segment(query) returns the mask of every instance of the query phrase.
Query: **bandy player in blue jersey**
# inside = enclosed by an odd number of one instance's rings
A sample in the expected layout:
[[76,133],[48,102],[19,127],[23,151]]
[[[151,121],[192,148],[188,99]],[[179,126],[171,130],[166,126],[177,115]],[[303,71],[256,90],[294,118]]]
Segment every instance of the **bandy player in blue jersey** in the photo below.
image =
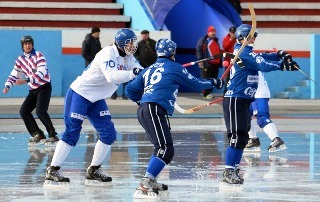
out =
[[[258,54],[253,51],[253,45],[258,34],[257,31],[252,38],[248,40],[248,45],[245,46],[239,57],[240,57],[244,65],[241,68],[236,62],[230,72],[230,79],[227,85],[227,91],[225,94],[223,104],[224,117],[226,125],[228,138],[229,138],[229,145],[226,151],[226,165],[221,182],[222,186],[230,184],[238,185],[243,184],[244,180],[239,174],[239,164],[241,160],[244,149],[248,142],[248,133],[250,129],[250,121],[251,117],[250,110],[250,105],[254,100],[255,93],[257,90],[259,78],[258,71],[267,72],[278,70],[284,70],[293,71],[298,69],[299,67],[296,62],[287,60],[280,60],[276,53],[266,53]],[[252,28],[250,25],[242,24],[237,29],[235,34],[237,41],[234,47],[234,54],[236,54],[240,48],[244,40],[248,35]]]
[[107,105],[105,99],[111,96],[117,89],[119,84],[127,82],[135,78],[143,69],[133,56],[137,47],[135,43],[137,38],[134,32],[129,29],[120,29],[115,36],[115,42],[112,46],[107,46],[97,53],[94,59],[88,66],[84,72],[72,83],[66,95],[64,109],[64,119],[66,127],[61,139],[57,145],[52,160],[51,164],[47,169],[45,181],[44,185],[67,184],[70,182],[69,178],[63,177],[58,171],[69,153],[72,147],[76,146],[79,139],[83,121],[86,116],[92,125],[99,133],[100,137],[95,146],[91,164],[87,169],[86,178],[86,184],[103,185],[113,180],[100,172],[99,169],[108,152],[110,151],[111,145],[116,139],[116,131]]
[[168,186],[156,182],[156,178],[165,166],[171,162],[174,156],[174,151],[173,142],[169,126],[167,120],[167,116],[173,114],[174,108],[179,86],[183,85],[199,92],[205,89],[211,89],[214,87],[221,89],[224,83],[221,79],[198,79],[193,76],[180,64],[175,62],[174,58],[176,51],[176,43],[169,39],[160,39],[156,44],[157,62],[144,70],[131,82],[126,87],[126,94],[129,99],[140,104],[137,114],[139,122],[145,130],[151,142],[155,147],[145,174],[138,187],[133,197],[136,198],[142,198],[157,197],[158,191],[168,190]]

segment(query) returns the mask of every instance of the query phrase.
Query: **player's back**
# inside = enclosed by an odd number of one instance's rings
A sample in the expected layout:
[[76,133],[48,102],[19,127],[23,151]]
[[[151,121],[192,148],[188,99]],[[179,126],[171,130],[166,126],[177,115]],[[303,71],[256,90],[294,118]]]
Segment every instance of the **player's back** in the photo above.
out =
[[153,102],[157,103],[165,108],[173,106],[178,92],[179,85],[178,78],[181,74],[182,70],[182,66],[179,64],[167,58],[159,58],[156,63],[152,65],[145,71],[143,75],[144,81],[144,93],[142,97],[141,102]]

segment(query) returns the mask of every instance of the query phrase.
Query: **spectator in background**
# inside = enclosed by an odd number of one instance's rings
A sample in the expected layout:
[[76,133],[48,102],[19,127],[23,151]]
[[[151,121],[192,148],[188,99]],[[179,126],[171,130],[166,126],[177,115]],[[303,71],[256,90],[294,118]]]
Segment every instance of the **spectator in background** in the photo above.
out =
[[94,26],[93,28],[92,26],[91,32],[86,35],[84,40],[82,43],[82,55],[85,60],[85,67],[87,67],[93,60],[96,54],[102,49],[101,44],[99,39],[100,35],[100,28],[96,26]]
[[[231,27],[229,28],[229,32],[223,39],[223,48],[224,52],[234,53],[233,52],[235,43],[236,43],[235,33],[236,31],[236,27]],[[230,74],[227,74],[225,82],[226,83],[228,82],[230,78]],[[225,62],[226,60],[230,65],[230,62],[231,58],[225,58]],[[227,90],[227,88],[225,85],[224,94]]]
[[[48,69],[45,57],[42,53],[34,49],[34,39],[28,35],[22,37],[20,41],[23,52],[16,60],[14,67],[7,80],[5,83],[5,88],[2,90],[5,95],[13,86],[18,85],[18,86],[27,84],[29,87],[29,92],[21,107],[19,112],[23,120],[30,135],[32,136],[29,140],[29,146],[40,142],[44,142],[50,144],[57,142],[59,139],[56,132],[49,115],[47,113],[51,97],[52,88],[50,75]],[[36,108],[36,114],[45,127],[48,133],[49,138],[47,141],[43,131],[39,127],[31,112]]]
[[150,38],[149,35],[149,31],[147,30],[142,30],[141,33],[142,40],[138,42],[138,48],[134,56],[136,57],[136,59],[141,63],[139,64],[145,68],[151,65],[156,62],[157,58],[155,49],[156,41]]
[[[218,38],[216,36],[216,30],[213,26],[209,26],[206,35],[198,40],[196,50],[197,61],[198,60],[204,59],[217,54],[220,54],[220,47],[218,42]],[[198,63],[200,70],[200,77],[204,79],[214,78],[217,79],[219,71],[219,69],[221,66],[221,58],[215,58],[217,59],[202,62]],[[214,97],[211,95],[212,89],[207,89],[203,91],[203,98],[206,99],[211,99]]]

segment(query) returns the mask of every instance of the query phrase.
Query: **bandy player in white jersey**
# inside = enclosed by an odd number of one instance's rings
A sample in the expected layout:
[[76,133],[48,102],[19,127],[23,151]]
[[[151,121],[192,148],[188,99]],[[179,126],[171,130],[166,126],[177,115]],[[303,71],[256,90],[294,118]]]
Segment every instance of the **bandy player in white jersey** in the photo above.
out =
[[[284,143],[279,136],[277,129],[275,125],[270,118],[269,107],[270,91],[266,80],[264,76],[264,73],[259,71],[259,77],[258,86],[257,90],[255,94],[255,101],[251,103],[250,109],[252,114],[256,117],[258,126],[263,129],[263,131],[267,134],[271,141],[271,143],[268,147],[269,152],[273,152],[283,150],[287,148]],[[251,128],[249,132],[249,140],[244,151],[260,151],[260,142],[257,136],[255,126],[255,122],[252,118],[251,123]]]
[[72,147],[76,146],[79,139],[83,121],[86,116],[90,122],[100,135],[100,138],[96,144],[91,164],[87,170],[86,177],[86,184],[98,184],[102,185],[113,180],[100,172],[99,169],[102,163],[111,147],[111,145],[116,139],[116,131],[109,112],[105,99],[111,96],[117,89],[119,84],[127,82],[136,77],[143,69],[133,56],[137,47],[135,43],[137,38],[133,31],[129,29],[122,29],[115,35],[115,43],[111,46],[107,46],[97,53],[94,59],[84,71],[82,75],[77,78],[70,86],[65,98],[64,115],[64,119],[66,127],[61,139],[57,144],[51,164],[47,169],[44,186],[55,184],[61,185],[70,182],[69,178],[64,177],[59,174],[60,165],[64,162]]

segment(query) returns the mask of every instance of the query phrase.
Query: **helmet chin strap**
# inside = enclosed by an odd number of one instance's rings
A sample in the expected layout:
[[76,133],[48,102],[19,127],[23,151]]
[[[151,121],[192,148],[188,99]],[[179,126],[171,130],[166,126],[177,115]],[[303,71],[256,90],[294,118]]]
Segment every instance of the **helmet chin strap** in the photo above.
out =
[[116,43],[116,46],[118,50],[119,54],[121,57],[125,57],[127,55],[123,49],[121,49]]

